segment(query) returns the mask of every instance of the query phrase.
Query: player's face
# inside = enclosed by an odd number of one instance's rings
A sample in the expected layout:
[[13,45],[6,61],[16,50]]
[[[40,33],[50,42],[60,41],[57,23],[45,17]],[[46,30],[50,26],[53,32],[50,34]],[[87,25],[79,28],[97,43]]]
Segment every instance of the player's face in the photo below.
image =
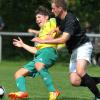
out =
[[36,23],[37,23],[39,27],[41,27],[47,22],[48,18],[49,17],[41,14],[37,14],[36,17]]
[[51,6],[53,14],[54,12],[55,17],[60,17],[61,15],[62,10],[61,7],[57,7],[55,3],[52,3]]

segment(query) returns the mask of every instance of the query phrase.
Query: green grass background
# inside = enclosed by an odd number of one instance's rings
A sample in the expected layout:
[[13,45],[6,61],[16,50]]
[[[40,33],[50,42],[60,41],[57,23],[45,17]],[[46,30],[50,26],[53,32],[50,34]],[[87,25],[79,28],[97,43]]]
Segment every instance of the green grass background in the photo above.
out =
[[[58,99],[59,100],[93,100],[93,96],[94,97],[90,91],[86,88],[82,87],[75,87],[71,86],[70,82],[69,81],[68,64],[66,63],[59,63],[59,62],[54,65],[54,66],[49,69],[50,74],[51,73],[55,87],[60,90],[61,94]],[[2,61],[0,64],[0,85],[3,85],[4,86],[6,91],[5,96],[3,100],[9,100],[7,96],[8,93],[10,92],[17,91],[17,90],[14,79],[14,73],[23,65],[27,63],[26,61]],[[26,80],[27,87],[27,91],[28,91],[30,96],[28,100],[48,100],[49,95],[47,89],[44,84],[40,77],[32,78],[27,77]],[[88,70],[87,70],[90,75],[96,76],[100,76],[100,67],[91,65],[92,66],[89,66]],[[100,85],[97,86],[100,87]]]

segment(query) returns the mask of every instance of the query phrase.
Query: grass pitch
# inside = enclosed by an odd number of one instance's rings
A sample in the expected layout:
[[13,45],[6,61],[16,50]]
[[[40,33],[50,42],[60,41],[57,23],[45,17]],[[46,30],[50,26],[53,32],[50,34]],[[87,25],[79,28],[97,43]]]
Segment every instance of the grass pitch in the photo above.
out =
[[[66,63],[59,63],[59,62],[54,65],[54,66],[49,69],[50,74],[51,73],[55,87],[59,90],[60,90],[61,94],[58,98],[58,100],[93,100],[93,96],[94,97],[90,91],[86,88],[82,87],[75,87],[71,86],[69,81],[68,64]],[[16,61],[18,62],[14,61],[15,62],[11,61],[2,61],[0,64],[0,85],[3,85],[5,88],[5,92],[6,90],[5,96],[3,100],[9,100],[7,96],[8,93],[10,92],[17,91],[17,90],[14,79],[14,73],[23,65],[27,63],[26,61]],[[40,77],[32,78],[27,77],[26,80],[27,91],[28,91],[30,97],[26,100],[48,100],[49,95],[47,89],[44,84]],[[100,76],[100,67],[96,66],[89,66],[88,71],[89,74],[95,76]],[[97,86],[100,87],[100,85]]]

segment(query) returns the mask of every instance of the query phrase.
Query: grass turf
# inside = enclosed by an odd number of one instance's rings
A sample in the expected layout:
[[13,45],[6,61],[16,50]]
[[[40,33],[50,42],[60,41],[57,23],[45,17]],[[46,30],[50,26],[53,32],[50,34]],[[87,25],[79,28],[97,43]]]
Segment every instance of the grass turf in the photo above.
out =
[[[56,63],[53,67],[49,69],[50,74],[51,73],[55,87],[59,90],[60,90],[61,94],[58,99],[59,100],[93,100],[93,96],[94,97],[90,91],[86,88],[82,87],[75,87],[71,86],[71,85],[69,81],[68,64],[66,63],[58,63],[60,62]],[[17,91],[17,90],[14,79],[14,74],[22,65],[28,63],[25,61],[17,61],[19,62],[13,61],[15,62],[11,61],[2,61],[0,64],[0,85],[3,85],[5,89],[6,93],[5,94],[4,100],[9,100],[7,96],[8,93],[10,92]],[[27,77],[26,79],[27,91],[28,91],[30,96],[28,100],[48,100],[49,95],[47,89],[42,81],[40,77],[32,78]],[[89,66],[88,71],[89,74],[95,76],[100,76],[100,67],[96,66]],[[99,84],[98,87],[100,87]]]

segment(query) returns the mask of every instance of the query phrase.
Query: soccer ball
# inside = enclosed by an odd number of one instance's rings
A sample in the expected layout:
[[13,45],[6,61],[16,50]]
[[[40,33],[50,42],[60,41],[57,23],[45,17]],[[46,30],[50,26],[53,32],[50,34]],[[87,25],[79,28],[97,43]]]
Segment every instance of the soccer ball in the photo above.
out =
[[3,86],[0,86],[0,98],[1,100],[4,96],[5,91]]

